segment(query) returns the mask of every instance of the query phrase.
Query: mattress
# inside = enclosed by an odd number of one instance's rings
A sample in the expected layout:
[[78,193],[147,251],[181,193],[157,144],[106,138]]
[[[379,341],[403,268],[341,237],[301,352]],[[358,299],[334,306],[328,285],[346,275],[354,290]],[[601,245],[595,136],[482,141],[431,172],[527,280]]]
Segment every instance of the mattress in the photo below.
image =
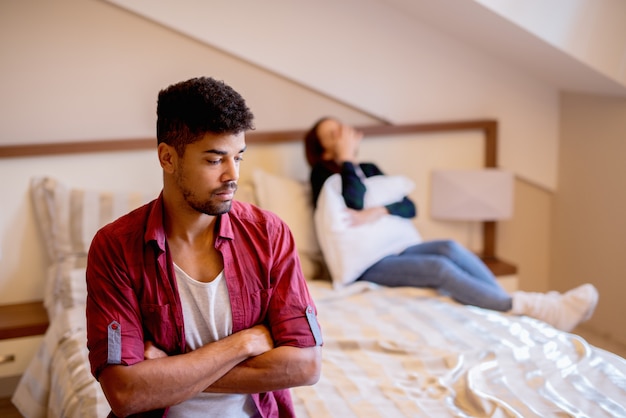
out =
[[[317,305],[324,338],[322,376],[316,385],[291,389],[298,417],[566,417],[626,417],[626,360],[589,344],[579,336],[559,331],[540,321],[462,305],[426,289],[404,288],[388,288],[360,282],[337,291],[324,281],[310,281],[310,288]],[[25,417],[106,417],[109,408],[97,382],[91,376],[87,359],[84,307],[77,306],[56,315],[37,355],[24,374],[12,400]]]

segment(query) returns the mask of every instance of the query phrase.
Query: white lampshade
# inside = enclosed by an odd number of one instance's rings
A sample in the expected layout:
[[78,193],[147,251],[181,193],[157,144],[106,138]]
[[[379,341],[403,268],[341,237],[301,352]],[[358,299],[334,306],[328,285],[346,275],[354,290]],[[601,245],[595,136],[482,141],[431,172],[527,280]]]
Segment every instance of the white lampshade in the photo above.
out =
[[432,174],[431,216],[435,219],[446,220],[481,221],[491,221],[507,219],[511,217],[513,212],[513,200],[514,178],[512,173],[504,170],[494,169],[460,170],[435,170]]

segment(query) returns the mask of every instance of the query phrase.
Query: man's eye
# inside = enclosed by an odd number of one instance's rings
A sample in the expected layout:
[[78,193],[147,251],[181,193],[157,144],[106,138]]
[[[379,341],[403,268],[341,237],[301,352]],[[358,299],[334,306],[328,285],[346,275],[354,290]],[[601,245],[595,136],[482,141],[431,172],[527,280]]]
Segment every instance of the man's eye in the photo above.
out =
[[237,156],[236,158],[235,156],[235,161],[240,162],[244,161],[244,160],[243,156]]
[[207,163],[211,165],[217,165],[222,161],[220,160],[207,160]]

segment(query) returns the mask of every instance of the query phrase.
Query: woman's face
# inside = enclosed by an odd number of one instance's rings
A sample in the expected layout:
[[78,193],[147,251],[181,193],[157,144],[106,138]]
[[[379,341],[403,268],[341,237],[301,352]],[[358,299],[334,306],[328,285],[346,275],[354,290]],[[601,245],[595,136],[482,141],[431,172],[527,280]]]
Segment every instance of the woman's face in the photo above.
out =
[[321,145],[328,155],[328,153],[334,154],[334,150],[336,149],[337,143],[339,139],[339,131],[341,127],[341,123],[339,121],[332,119],[327,119],[318,125],[317,130],[317,134]]

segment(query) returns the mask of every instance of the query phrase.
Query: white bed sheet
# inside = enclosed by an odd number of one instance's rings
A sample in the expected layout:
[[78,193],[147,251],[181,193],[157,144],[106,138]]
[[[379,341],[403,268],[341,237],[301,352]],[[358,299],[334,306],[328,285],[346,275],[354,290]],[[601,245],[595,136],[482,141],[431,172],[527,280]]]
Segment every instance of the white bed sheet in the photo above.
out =
[[293,389],[300,417],[565,417],[626,417],[626,361],[622,358],[592,346],[579,336],[559,331],[544,323],[527,317],[518,317],[458,304],[429,290],[410,288],[384,288],[358,282],[341,295],[318,283],[311,287],[316,300],[325,341],[322,379],[314,386]]
[[[538,417],[626,417],[626,360],[590,345],[578,336],[562,332],[536,320],[511,316],[457,304],[428,290],[404,288],[391,289],[359,282],[339,291],[333,290],[329,282],[311,281],[310,287],[317,304],[324,340],[322,376],[317,385],[292,389],[295,407],[299,417]],[[38,355],[27,369],[12,400],[26,418],[45,417],[105,417],[109,410],[98,384],[90,375],[85,344],[84,308],[77,306],[58,315],[50,326]]]

